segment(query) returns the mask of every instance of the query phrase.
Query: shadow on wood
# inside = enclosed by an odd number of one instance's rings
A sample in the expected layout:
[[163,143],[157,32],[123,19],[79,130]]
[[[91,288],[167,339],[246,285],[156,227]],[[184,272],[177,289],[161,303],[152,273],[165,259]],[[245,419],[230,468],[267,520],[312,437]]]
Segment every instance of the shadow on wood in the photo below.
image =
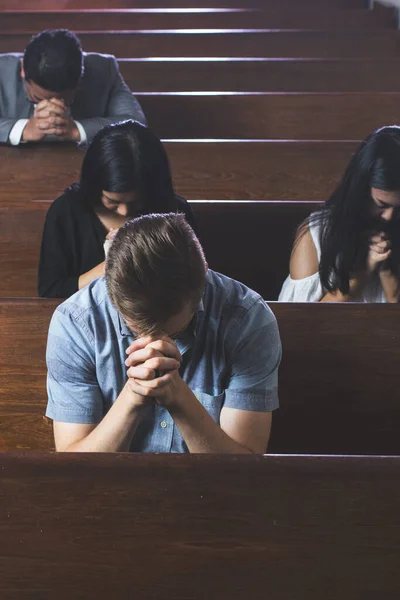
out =
[[[171,140],[166,141],[164,145],[170,160],[174,184],[177,192],[187,199],[226,200],[285,200],[318,201],[325,200],[333,190],[358,145],[358,142],[301,141],[245,140],[220,141],[215,139],[207,140]],[[0,204],[4,201],[9,205],[10,201],[53,200],[68,186],[78,178],[83,155],[75,146],[43,144],[36,147],[21,146],[17,147],[0,146],[0,179],[2,183],[0,194]]]
[[120,71],[133,92],[191,91],[221,91],[244,92],[249,91],[286,92],[400,92],[400,79],[396,77],[400,67],[400,60],[392,59],[367,59],[287,59],[283,60],[266,58],[196,59],[132,59],[119,59]]
[[[268,202],[206,202],[198,201],[191,204],[197,217],[201,238],[210,267],[243,282],[257,291],[266,298],[276,300],[288,270],[290,252],[297,227],[318,205],[314,203]],[[2,276],[0,280],[0,297],[37,296],[37,271],[42,231],[46,211],[50,203],[42,202],[33,202],[28,204],[4,207],[0,203],[0,265]]]
[[99,30],[122,30],[173,29],[234,28],[245,29],[250,28],[305,29],[374,30],[379,28],[394,29],[396,21],[392,10],[381,9],[371,12],[355,6],[343,10],[332,2],[324,6],[316,5],[305,11],[303,5],[299,9],[298,0],[292,1],[288,7],[280,0],[279,4],[276,0],[269,6],[262,0],[254,8],[246,2],[245,9],[243,0],[238,0],[237,8],[232,8],[231,0],[226,0],[224,9],[219,0],[217,8],[209,8],[209,1],[206,8],[199,8],[198,0],[190,7],[182,0],[180,4],[175,0],[171,9],[170,0],[166,0],[161,10],[155,10],[144,0],[141,7],[132,7],[132,0],[126,0],[126,4],[114,3],[111,10],[109,0],[97,0],[94,7],[87,0],[82,7],[82,0],[76,0],[75,5],[64,0],[53,1],[35,0],[35,11],[31,10],[31,0],[24,7],[24,0],[20,0],[18,7],[19,11],[15,11],[15,2],[0,0],[0,10],[4,8],[11,12],[2,14],[0,31],[36,33],[47,28],[65,28],[82,31]]
[[374,93],[280,94],[270,93],[208,94],[196,93],[181,94],[172,92],[163,94],[139,94],[138,99],[147,117],[150,127],[162,138],[202,138],[271,139],[302,140],[306,139],[345,140],[363,139],[375,129],[385,124],[395,124],[400,122],[400,93]]
[[400,454],[400,445],[393,433],[400,428],[400,405],[394,378],[400,358],[399,334],[400,326],[400,315],[397,305],[307,304],[276,304],[270,305],[278,319],[283,345],[283,359],[280,371],[280,398],[281,406],[274,420],[269,452],[341,454]]
[[[194,33],[187,33],[187,30],[162,30],[127,32],[104,31],[100,32],[80,33],[84,29],[81,25],[76,32],[79,36],[83,49],[87,52],[96,52],[112,54],[120,58],[148,57],[152,56],[159,57],[229,57],[233,56],[252,57],[305,58],[309,57],[322,58],[369,58],[394,58],[400,56],[399,32],[383,30],[372,31],[366,36],[364,31],[291,30],[249,29],[222,29],[215,33],[215,28],[209,31],[200,28]],[[23,52],[32,34],[5,33],[0,35],[0,52]]]

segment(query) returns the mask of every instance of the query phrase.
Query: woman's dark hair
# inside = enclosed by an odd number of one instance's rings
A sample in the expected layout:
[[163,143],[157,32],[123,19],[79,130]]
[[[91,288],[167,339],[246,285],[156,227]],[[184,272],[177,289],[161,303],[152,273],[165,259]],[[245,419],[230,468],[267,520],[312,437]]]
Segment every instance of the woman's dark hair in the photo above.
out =
[[85,155],[82,166],[79,187],[82,200],[88,207],[95,207],[101,204],[102,189],[112,193],[136,192],[143,214],[158,212],[174,212],[177,208],[168,159],[162,144],[155,134],[145,126],[138,122],[131,120],[121,122],[106,126],[96,134]]
[[[344,294],[349,293],[349,282],[355,271],[365,265],[368,252],[368,240],[374,225],[373,220],[369,215],[369,207],[372,201],[371,188],[387,191],[400,191],[400,126],[386,126],[375,131],[362,142],[349,164],[340,183],[327,202],[300,227],[300,235],[306,231],[308,226],[320,225],[321,257],[319,267],[319,272],[322,285],[329,293],[339,290]],[[392,271],[400,274],[400,257],[394,246],[390,262]],[[399,229],[398,222],[394,224]],[[392,238],[392,244],[397,240]]]
[[64,29],[46,30],[34,36],[27,46],[24,53],[23,62],[26,81],[32,81],[46,90],[54,92],[62,92],[76,89],[83,74],[83,55],[79,39],[71,31]]

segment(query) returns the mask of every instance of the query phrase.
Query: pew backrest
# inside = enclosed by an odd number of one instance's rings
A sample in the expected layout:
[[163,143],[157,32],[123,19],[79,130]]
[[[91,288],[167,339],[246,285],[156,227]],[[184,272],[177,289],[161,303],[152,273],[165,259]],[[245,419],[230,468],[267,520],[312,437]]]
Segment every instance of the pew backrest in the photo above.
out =
[[40,589],[40,598],[85,599],[127,598],[204,600],[208,596],[222,600],[240,600],[244,597],[257,598],[265,595],[280,599],[305,598],[312,600],[351,600],[370,597],[393,599],[400,596],[400,580],[398,576],[399,540],[400,458],[210,456],[104,455],[27,455],[0,454],[0,534],[2,542],[2,559],[0,563],[0,597],[21,600]]
[[[397,392],[397,368],[400,358],[400,349],[397,332],[400,326],[400,314],[395,305],[376,305],[270,304],[278,319],[283,348],[283,359],[279,377],[281,408],[274,413],[269,453],[324,454],[400,454],[399,430],[400,426],[400,405]],[[4,300],[0,301],[0,328],[2,339],[11,341],[0,346],[0,450],[44,450],[53,448],[52,430],[44,415],[46,403],[45,379],[46,375],[45,352],[48,325],[58,300]]]
[[[319,204],[314,203],[266,202],[220,202],[192,201],[191,205],[198,221],[200,236],[210,267],[245,283],[259,292],[263,297],[274,300],[278,298],[279,291],[288,272],[291,249],[297,227]],[[46,211],[51,204],[47,202],[32,202],[5,206],[0,201],[0,264],[2,275],[0,279],[0,297],[33,297],[37,295],[37,273],[42,232]]]

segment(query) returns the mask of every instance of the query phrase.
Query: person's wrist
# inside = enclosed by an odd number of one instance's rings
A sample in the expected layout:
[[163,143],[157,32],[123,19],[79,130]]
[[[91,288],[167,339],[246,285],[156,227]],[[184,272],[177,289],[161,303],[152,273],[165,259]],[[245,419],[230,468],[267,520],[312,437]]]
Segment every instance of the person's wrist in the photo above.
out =
[[171,415],[171,416],[183,411],[188,404],[189,403],[196,398],[192,391],[190,389],[188,385],[179,377],[179,381],[177,381],[177,385],[170,389],[164,400],[161,403],[168,411]]
[[376,261],[372,260],[368,259],[370,260],[367,260],[367,273],[370,275],[374,274],[377,270],[379,266],[379,263]]
[[71,137],[72,141],[79,143],[81,140],[81,138],[79,130],[75,122],[72,122],[72,128]]
[[24,141],[32,141],[32,125],[31,121],[28,121],[23,130],[21,136],[21,140]]
[[382,263],[379,269],[379,275],[383,277],[384,277],[388,276],[392,274],[392,272],[390,268],[387,264]]
[[130,411],[135,412],[139,412],[143,410],[149,403],[150,398],[147,396],[145,397],[138,394],[131,388],[131,383],[129,378],[125,385],[124,390],[124,401],[128,407]]

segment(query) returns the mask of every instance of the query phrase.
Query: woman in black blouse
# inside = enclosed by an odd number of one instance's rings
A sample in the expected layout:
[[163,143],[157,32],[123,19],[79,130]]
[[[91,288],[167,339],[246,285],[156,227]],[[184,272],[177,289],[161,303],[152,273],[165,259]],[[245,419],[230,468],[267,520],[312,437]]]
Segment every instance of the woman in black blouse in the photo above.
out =
[[107,235],[130,219],[143,214],[154,213],[183,212],[189,223],[197,233],[195,218],[188,203],[174,193],[167,155],[160,141],[148,128],[135,121],[126,121],[106,126],[96,135],[87,151],[83,161],[79,183],[75,183],[53,202],[46,216],[42,240],[39,268],[38,296],[66,298],[104,274],[105,255],[103,246]]

